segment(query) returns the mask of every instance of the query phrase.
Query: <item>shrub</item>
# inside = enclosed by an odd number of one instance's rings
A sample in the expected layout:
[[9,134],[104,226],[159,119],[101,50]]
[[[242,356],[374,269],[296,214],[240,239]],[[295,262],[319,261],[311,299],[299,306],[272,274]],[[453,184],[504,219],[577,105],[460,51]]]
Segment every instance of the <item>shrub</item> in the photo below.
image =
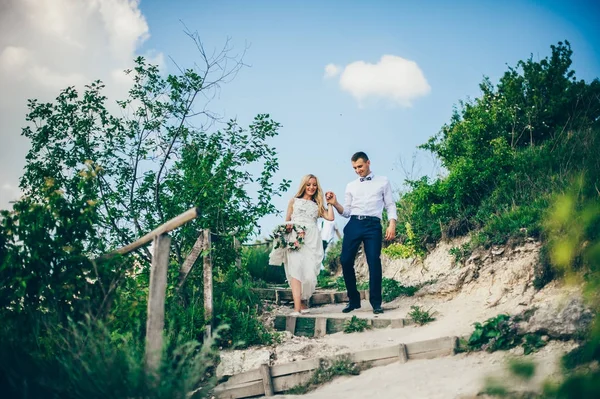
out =
[[458,247],[459,246],[452,247],[449,251],[449,255],[453,256],[453,260],[455,264],[461,263],[464,264],[464,263],[471,254],[472,253],[471,244],[468,242]]
[[[34,398],[57,397],[69,399],[104,398],[203,398],[209,397],[208,392],[215,385],[214,370],[216,355],[211,349],[211,341],[202,346],[198,341],[188,341],[184,343],[172,336],[167,336],[167,347],[173,347],[163,354],[163,360],[156,374],[146,372],[144,364],[144,338],[128,335],[116,335],[101,323],[89,318],[79,323],[71,322],[63,325],[50,318],[29,319],[29,327],[44,327],[37,332],[41,334],[34,338],[26,332],[26,328],[12,323],[26,321],[22,319],[4,320],[0,330],[0,383],[5,397]],[[21,330],[24,334],[14,334]]]
[[343,239],[340,239],[329,245],[326,252],[324,262],[324,267],[334,274],[338,272],[341,268],[340,258],[342,249]]
[[268,283],[281,284],[286,282],[285,271],[283,267],[279,266],[269,265],[269,255],[271,249],[269,245],[259,245],[255,246],[245,246],[242,250],[242,264],[253,278],[262,280]]
[[320,367],[316,369],[310,380],[305,384],[299,385],[287,391],[286,394],[298,395],[306,393],[314,389],[319,386],[332,380],[337,376],[352,375],[356,375],[360,374],[360,367],[350,360],[349,356],[341,356],[332,361],[325,359],[321,361]]
[[411,310],[408,314],[412,321],[419,325],[424,325],[436,319],[432,316],[435,312],[432,313],[428,310],[423,310],[420,306],[412,305]]
[[352,316],[352,318],[348,320],[344,323],[344,333],[362,332],[363,331],[370,328],[370,326],[367,319],[362,319],[355,316]]
[[517,332],[517,327],[511,319],[509,315],[501,314],[493,318],[488,319],[482,324],[478,322],[474,323],[475,329],[469,339],[468,345],[471,350],[484,350],[491,352],[498,350],[508,350],[518,345],[522,342],[522,338]]
[[413,296],[421,287],[407,286],[401,285],[398,281],[384,277],[382,280],[382,298],[384,302],[390,302],[400,296]]

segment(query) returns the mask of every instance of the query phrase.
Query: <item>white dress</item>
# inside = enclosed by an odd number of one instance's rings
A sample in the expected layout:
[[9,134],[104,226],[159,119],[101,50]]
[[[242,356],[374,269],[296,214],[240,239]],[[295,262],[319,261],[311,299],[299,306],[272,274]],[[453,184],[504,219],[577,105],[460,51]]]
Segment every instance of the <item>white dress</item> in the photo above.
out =
[[304,227],[306,232],[304,239],[304,243],[299,250],[293,250],[285,248],[281,248],[273,249],[270,255],[269,264],[274,265],[279,265],[284,264],[286,276],[289,284],[292,277],[302,282],[302,299],[307,300],[314,293],[317,283],[317,277],[320,271],[323,258],[323,248],[320,233],[317,226],[318,212],[318,206],[314,201],[298,198],[294,198],[293,209],[291,218],[291,222],[297,225]]

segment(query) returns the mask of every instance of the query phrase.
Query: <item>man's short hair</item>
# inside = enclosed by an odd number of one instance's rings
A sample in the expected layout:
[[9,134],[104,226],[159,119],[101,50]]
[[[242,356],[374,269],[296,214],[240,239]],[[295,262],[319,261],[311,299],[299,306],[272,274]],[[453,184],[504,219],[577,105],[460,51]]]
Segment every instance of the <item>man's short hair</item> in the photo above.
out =
[[367,154],[361,151],[362,152],[357,152],[351,157],[351,161],[354,162],[358,161],[359,159],[363,159],[365,162],[369,160]]

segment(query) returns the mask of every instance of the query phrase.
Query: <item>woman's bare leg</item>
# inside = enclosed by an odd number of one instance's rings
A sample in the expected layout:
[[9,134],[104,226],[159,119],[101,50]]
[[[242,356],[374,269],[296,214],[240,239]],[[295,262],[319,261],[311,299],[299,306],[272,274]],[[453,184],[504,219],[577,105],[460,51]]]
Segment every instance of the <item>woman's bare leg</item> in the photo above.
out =
[[301,298],[302,292],[302,285],[301,281],[294,278],[291,278],[291,284],[290,282],[291,287],[294,304],[294,309],[296,312],[300,312],[302,308]]

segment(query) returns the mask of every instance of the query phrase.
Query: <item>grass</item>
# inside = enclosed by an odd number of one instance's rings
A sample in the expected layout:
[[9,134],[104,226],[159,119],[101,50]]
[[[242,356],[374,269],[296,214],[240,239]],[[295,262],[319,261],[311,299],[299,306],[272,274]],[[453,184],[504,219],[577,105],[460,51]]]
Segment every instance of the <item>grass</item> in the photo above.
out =
[[337,376],[352,375],[356,375],[360,374],[361,369],[356,363],[352,362],[348,356],[343,356],[332,361],[325,359],[321,361],[320,367],[316,369],[312,377],[307,383],[296,386],[286,392],[286,394],[301,395],[313,390],[317,387],[332,380]]
[[427,310],[423,310],[420,306],[412,305],[411,310],[408,314],[412,321],[417,324],[422,326],[426,324],[435,320],[433,316],[434,312],[430,312],[431,309]]
[[362,319],[355,316],[352,316],[352,318],[346,321],[344,325],[344,333],[348,333],[361,332],[371,327],[366,319]]

